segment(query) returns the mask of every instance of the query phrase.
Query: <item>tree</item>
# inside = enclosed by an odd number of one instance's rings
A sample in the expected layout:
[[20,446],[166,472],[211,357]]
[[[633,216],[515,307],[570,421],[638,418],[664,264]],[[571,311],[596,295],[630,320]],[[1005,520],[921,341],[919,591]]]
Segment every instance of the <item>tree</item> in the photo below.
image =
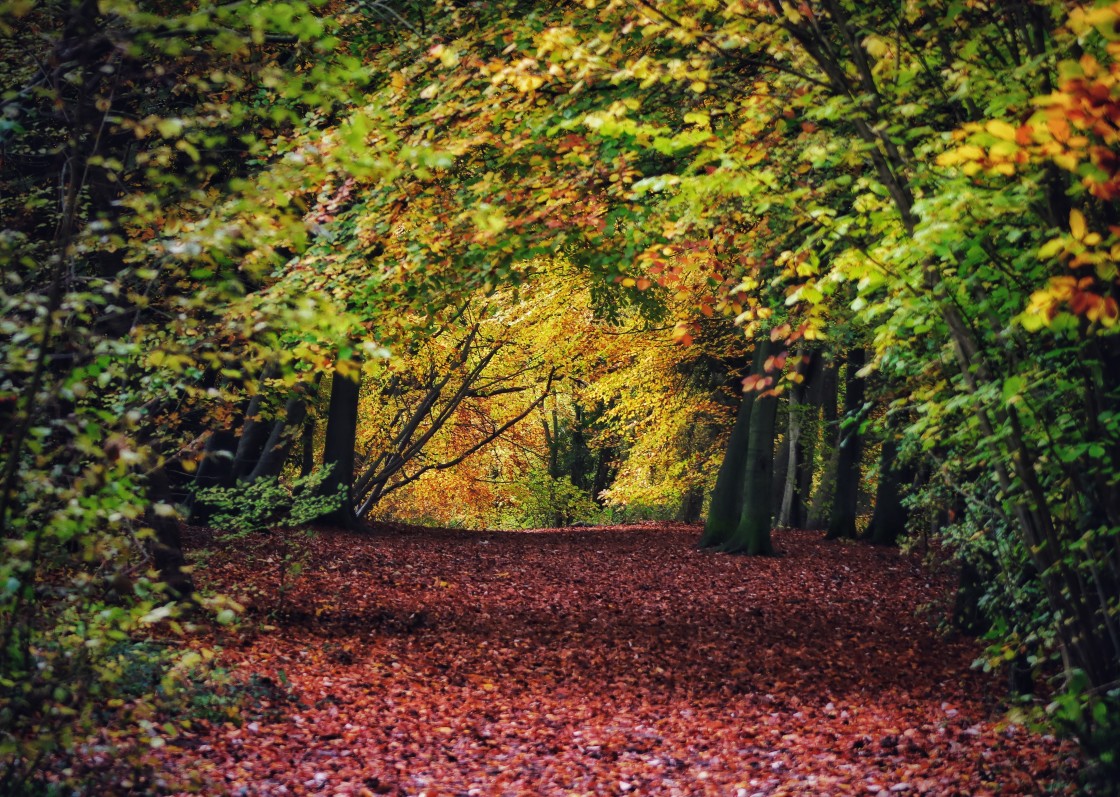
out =
[[[773,471],[776,428],[775,423],[778,400],[774,377],[763,376],[746,388],[760,391],[751,409],[746,456],[742,477],[740,517],[735,531],[720,549],[729,552],[756,555],[768,555],[772,553],[771,530],[773,523]],[[766,346],[762,374],[782,369],[779,362],[785,360],[785,352],[781,350],[775,354],[769,354],[772,349]]]
[[854,539],[857,535],[856,523],[861,482],[862,452],[863,447],[861,427],[864,409],[864,378],[859,374],[865,363],[865,353],[860,347],[848,350],[845,368],[844,420],[838,445],[835,488],[827,535],[829,539],[845,538]]
[[909,511],[904,502],[904,488],[913,484],[917,471],[899,456],[899,443],[892,423],[888,422],[881,448],[877,488],[873,505],[873,514],[865,534],[867,539],[878,545],[894,545],[900,535],[905,532],[909,519]]
[[[717,476],[716,483],[711,495],[703,534],[699,542],[700,547],[721,547],[729,541],[739,526],[743,511],[743,491],[748,459],[748,449],[751,438],[752,412],[759,393],[752,388],[742,387],[742,398]],[[756,385],[763,377],[763,370],[769,347],[767,340],[759,340],[755,345],[751,375]]]

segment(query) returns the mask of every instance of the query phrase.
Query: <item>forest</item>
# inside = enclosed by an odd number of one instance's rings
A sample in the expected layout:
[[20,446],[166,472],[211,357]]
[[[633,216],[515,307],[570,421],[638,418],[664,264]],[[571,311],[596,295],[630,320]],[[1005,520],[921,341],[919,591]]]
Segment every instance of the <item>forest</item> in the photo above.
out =
[[1120,1],[1030,0],[0,0],[0,794],[21,797],[154,794],[499,795],[1120,794]]

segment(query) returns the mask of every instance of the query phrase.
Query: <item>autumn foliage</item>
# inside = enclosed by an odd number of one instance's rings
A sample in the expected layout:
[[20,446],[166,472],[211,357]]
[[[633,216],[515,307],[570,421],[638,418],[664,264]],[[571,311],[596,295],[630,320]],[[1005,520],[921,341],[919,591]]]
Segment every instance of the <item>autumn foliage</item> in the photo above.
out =
[[161,2],[157,0],[13,0],[0,6],[0,794],[27,796],[172,790],[352,793],[844,793],[1115,793],[1120,766],[1120,2],[1056,0],[717,0]]

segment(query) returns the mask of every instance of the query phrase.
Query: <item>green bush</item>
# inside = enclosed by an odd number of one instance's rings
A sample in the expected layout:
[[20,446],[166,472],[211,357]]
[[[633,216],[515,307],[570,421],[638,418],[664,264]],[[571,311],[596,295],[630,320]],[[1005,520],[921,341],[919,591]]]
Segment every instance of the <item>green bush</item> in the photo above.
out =
[[232,487],[212,487],[196,491],[196,500],[220,511],[212,515],[211,524],[217,528],[227,530],[234,537],[278,527],[293,527],[300,526],[336,510],[346,498],[343,486],[335,495],[322,495],[317,490],[330,472],[332,466],[328,465],[306,476],[297,478],[286,484],[278,477],[266,478],[240,483]]
[[579,521],[587,521],[592,518],[598,507],[587,492],[574,485],[568,476],[553,477],[544,469],[534,469],[529,472],[525,485],[525,493],[517,520],[519,525],[528,528],[553,528],[567,526]]

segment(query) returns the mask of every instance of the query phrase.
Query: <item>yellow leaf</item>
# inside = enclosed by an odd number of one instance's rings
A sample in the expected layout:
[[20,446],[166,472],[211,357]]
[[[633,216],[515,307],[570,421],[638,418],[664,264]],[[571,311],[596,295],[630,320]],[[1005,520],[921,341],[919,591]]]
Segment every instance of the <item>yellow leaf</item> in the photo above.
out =
[[1059,166],[1069,171],[1075,171],[1078,166],[1078,159],[1075,155],[1068,153],[1064,153],[1053,156],[1053,161]]
[[1086,232],[1086,221],[1083,214],[1078,209],[1073,209],[1070,213],[1069,223],[1072,236],[1077,240],[1081,240],[1085,238]]
[[1016,140],[1016,128],[1005,121],[1001,120],[991,120],[986,123],[985,128],[992,135],[1000,139],[1012,142]]

